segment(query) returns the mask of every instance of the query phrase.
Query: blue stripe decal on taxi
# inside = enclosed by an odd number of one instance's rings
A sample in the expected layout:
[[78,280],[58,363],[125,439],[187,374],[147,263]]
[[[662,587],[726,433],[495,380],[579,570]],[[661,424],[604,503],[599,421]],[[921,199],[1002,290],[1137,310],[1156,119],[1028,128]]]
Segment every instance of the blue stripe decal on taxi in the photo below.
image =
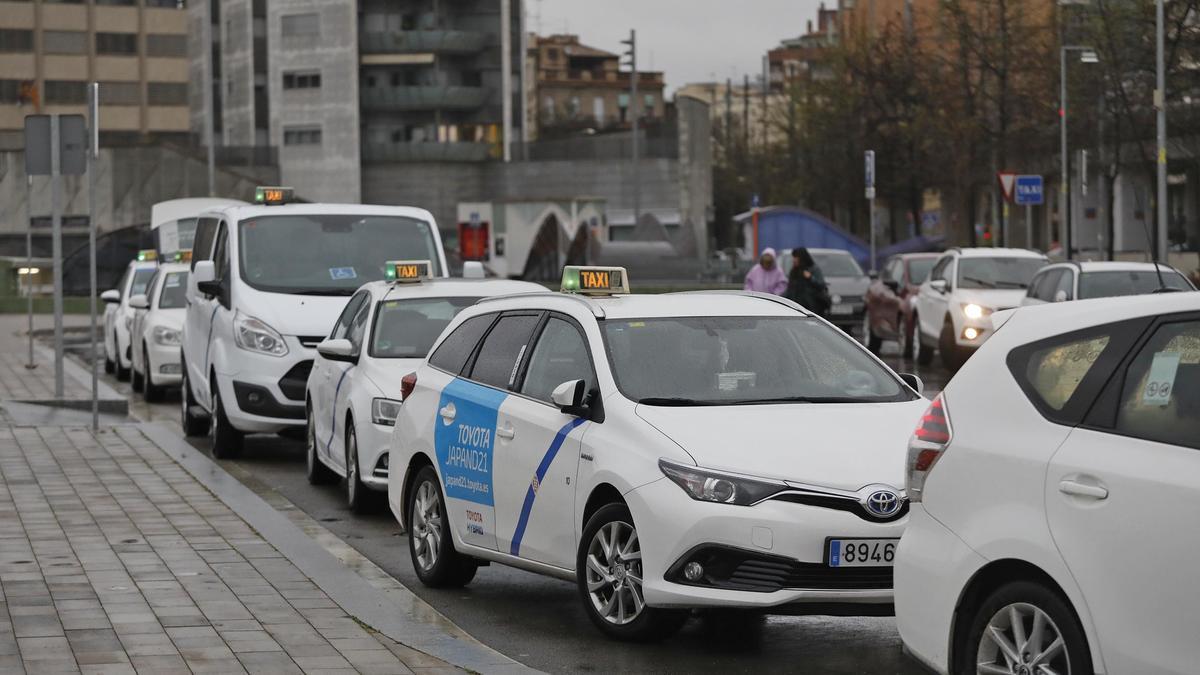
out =
[[538,489],[558,451],[571,431],[587,421],[580,418],[574,418],[559,430],[543,458],[536,471],[535,477],[528,487],[511,545],[510,552],[513,556],[519,555],[519,550],[531,513]]

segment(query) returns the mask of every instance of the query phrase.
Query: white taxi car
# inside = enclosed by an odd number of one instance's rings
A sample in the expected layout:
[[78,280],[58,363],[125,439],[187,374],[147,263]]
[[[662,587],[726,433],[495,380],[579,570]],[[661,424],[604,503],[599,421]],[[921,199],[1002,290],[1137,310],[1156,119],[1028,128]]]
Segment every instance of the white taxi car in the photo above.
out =
[[567,268],[562,282],[565,291],[488,299],[458,314],[421,366],[405,378],[391,448],[389,507],[407,530],[416,574],[426,585],[461,585],[473,578],[479,561],[495,561],[577,582],[587,614],[604,633],[620,639],[653,639],[679,628],[691,607],[759,608],[788,613],[890,614],[894,548],[908,515],[902,481],[904,438],[925,408],[917,378],[897,376],[845,333],[784,298],[740,291],[630,296],[623,268]]
[[350,509],[361,512],[373,506],[372,491],[388,489],[388,447],[400,401],[401,379],[418,367],[437,338],[458,312],[486,296],[545,291],[541,285],[522,281],[471,279],[438,279],[431,277],[432,263],[428,261],[389,261],[387,279],[364,284],[350,300],[326,340],[319,344],[306,391],[307,440],[307,475],[311,484],[322,484],[344,476]]
[[144,294],[158,264],[156,250],[142,250],[128,265],[116,288],[103,292],[99,298],[106,303],[104,324],[105,373],[116,373],[118,380],[126,380],[130,378],[132,363],[131,336],[130,332],[135,310],[129,303],[132,297]]
[[190,255],[177,257],[188,262],[173,262],[160,265],[145,294],[132,297],[129,303],[136,311],[131,330],[132,342],[132,388],[143,393],[145,400],[152,402],[161,400],[167,387],[177,387],[181,381],[180,343],[186,308],[186,286],[190,264]]

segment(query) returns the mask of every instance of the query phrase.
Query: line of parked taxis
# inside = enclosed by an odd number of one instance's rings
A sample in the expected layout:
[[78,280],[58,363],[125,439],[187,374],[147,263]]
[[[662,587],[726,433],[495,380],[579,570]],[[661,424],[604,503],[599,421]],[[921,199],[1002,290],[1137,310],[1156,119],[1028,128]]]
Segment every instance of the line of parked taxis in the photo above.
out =
[[1200,586],[1193,572],[1200,539],[1200,293],[1166,293],[1013,309],[1017,296],[990,305],[984,291],[1008,289],[1012,265],[1042,282],[1083,295],[1088,267],[1026,264],[1027,252],[992,252],[1021,262],[993,264],[990,278],[981,251],[955,250],[935,262],[919,292],[943,295],[945,316],[925,318],[931,304],[917,303],[922,346],[939,322],[961,337],[974,326],[990,337],[932,402],[922,398],[919,378],[897,374],[835,326],[787,299],[742,291],[632,295],[622,268],[565,267],[559,293],[526,282],[486,279],[477,265],[451,280],[436,225],[428,211],[399,207],[287,204],[287,190],[262,189],[258,204],[224,205],[196,213],[192,253],[140,277],[147,261],[134,262],[120,288],[107,294],[106,349],[113,371],[132,368],[134,381],[151,399],[175,381],[182,385],[181,420],[187,435],[210,434],[215,457],[235,457],[248,434],[281,432],[305,435],[308,479],[315,484],[343,481],[350,507],[364,510],[383,497],[407,536],[415,572],[427,586],[454,587],[470,583],[480,566],[495,562],[574,581],[587,616],[607,635],[626,640],[661,639],[679,628],[695,609],[722,608],[792,614],[895,615],[907,651],[937,672],[1015,674],[1193,672],[1200,659]]

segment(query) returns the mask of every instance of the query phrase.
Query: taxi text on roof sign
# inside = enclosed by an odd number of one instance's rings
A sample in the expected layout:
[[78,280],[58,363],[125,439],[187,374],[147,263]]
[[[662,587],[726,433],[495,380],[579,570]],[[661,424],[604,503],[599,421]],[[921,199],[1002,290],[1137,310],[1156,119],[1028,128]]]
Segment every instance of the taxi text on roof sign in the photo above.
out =
[[153,261],[157,261],[157,251],[152,249],[150,250],[140,250],[137,255],[137,262]]
[[408,260],[406,261],[387,261],[385,268],[385,277],[387,281],[404,282],[419,282],[424,279],[432,277],[432,268],[430,260]]
[[263,186],[256,187],[255,198],[255,203],[266,205],[281,205],[291,202],[294,196],[294,192],[293,188],[287,187]]
[[563,292],[599,295],[629,294],[628,276],[624,267],[565,266],[560,289]]

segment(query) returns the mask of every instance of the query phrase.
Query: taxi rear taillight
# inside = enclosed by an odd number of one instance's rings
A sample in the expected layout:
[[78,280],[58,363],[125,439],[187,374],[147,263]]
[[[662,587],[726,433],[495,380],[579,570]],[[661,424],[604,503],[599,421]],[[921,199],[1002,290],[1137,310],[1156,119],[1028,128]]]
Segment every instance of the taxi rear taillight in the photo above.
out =
[[922,417],[909,443],[907,461],[906,493],[910,502],[922,502],[925,480],[952,441],[952,431],[943,395],[939,394]]
[[406,400],[413,391],[417,383],[417,376],[415,372],[405,375],[401,380],[401,399],[402,401]]

